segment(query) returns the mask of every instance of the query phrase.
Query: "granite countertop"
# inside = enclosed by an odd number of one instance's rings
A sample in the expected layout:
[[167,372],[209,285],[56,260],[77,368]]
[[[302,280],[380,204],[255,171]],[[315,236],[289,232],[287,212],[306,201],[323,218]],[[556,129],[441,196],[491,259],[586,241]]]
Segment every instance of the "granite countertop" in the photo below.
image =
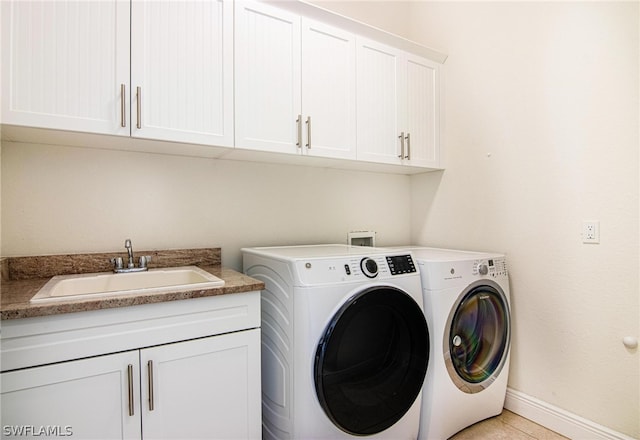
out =
[[82,254],[34,257],[7,258],[2,263],[3,274],[0,289],[0,319],[6,320],[130,306],[246,292],[264,289],[264,283],[231,269],[220,267],[220,248],[160,251],[140,251],[138,255],[152,255],[151,268],[185,266],[195,265],[224,280],[226,284],[222,287],[176,292],[168,292],[117,296],[34,304],[29,301],[52,276],[77,273],[109,272],[108,259],[113,255],[121,256],[121,254]]

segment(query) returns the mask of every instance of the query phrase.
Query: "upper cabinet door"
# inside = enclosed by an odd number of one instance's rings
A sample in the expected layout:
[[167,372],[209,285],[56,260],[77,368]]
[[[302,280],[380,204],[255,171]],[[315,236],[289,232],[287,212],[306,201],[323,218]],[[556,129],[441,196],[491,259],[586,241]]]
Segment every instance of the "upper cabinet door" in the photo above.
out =
[[275,152],[295,153],[299,150],[298,139],[302,124],[298,117],[301,113],[300,44],[300,16],[260,3],[236,1],[235,34],[235,51],[236,73],[235,93],[236,99],[236,147]]
[[302,115],[304,120],[303,143],[305,154],[316,156],[356,159],[356,47],[355,36],[349,32],[307,19],[302,18]]
[[236,8],[236,147],[265,151],[339,158],[355,158],[356,133],[355,126],[355,37],[350,33],[265,4],[248,2],[238,2]]
[[357,49],[358,70],[357,83],[357,137],[358,159],[373,162],[396,164],[402,164],[401,145],[401,131],[400,120],[403,103],[401,94],[403,90],[402,59],[402,51],[373,41],[359,38]]
[[375,42],[363,39],[358,39],[358,87],[357,91],[358,115],[357,125],[358,145],[358,159],[368,161],[431,168],[440,168],[440,69],[438,64],[421,57]]
[[129,2],[118,0],[91,2],[57,0],[59,1],[2,1],[2,123],[97,133],[129,135]]
[[440,168],[440,141],[439,137],[440,117],[440,72],[438,64],[423,58],[407,54],[405,65],[406,69],[406,79],[404,128],[409,137],[404,139],[408,157],[406,163],[412,166],[435,168]]
[[131,94],[132,136],[137,137],[222,146],[233,146],[233,2],[226,0],[200,1],[196,0],[163,2],[134,0],[131,7],[132,21]]

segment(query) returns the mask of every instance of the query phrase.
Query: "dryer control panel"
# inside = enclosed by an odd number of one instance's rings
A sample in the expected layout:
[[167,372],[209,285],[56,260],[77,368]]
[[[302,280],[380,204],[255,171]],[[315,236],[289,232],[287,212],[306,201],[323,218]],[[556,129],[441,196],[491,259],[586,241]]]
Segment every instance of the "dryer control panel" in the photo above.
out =
[[378,280],[396,276],[417,274],[418,270],[410,254],[401,255],[380,255],[358,256],[330,259],[319,259],[299,260],[296,264],[300,278],[305,285],[371,280]]
[[397,256],[387,256],[386,259],[390,269],[392,275],[397,275],[401,274],[414,273],[416,272],[416,268],[411,255],[399,255]]

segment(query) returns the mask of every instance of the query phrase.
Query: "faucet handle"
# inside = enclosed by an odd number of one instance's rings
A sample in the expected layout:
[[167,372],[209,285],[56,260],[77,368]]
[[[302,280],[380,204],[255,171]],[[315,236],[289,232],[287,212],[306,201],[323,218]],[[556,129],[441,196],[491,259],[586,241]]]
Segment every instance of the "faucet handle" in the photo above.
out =
[[122,269],[123,267],[123,261],[122,257],[114,257],[116,258],[111,258],[110,261],[113,265],[115,270],[116,269]]
[[148,263],[151,262],[152,258],[151,256],[140,256],[139,259],[139,266],[140,268],[144,268],[147,267]]

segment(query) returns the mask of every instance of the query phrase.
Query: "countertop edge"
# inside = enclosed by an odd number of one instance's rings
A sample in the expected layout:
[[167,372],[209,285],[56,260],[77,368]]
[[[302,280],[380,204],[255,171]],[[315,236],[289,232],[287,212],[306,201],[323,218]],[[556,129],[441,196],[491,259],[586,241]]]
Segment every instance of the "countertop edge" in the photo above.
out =
[[45,278],[25,280],[3,281],[0,291],[2,302],[0,308],[0,320],[7,320],[46,316],[95,310],[107,309],[190,299],[263,290],[265,286],[263,282],[259,281],[237,271],[219,266],[202,266],[201,268],[224,280],[226,284],[222,287],[178,292],[169,292],[146,294],[140,294],[132,296],[119,296],[67,301],[43,304],[31,304],[30,300],[37,292],[50,278]]

